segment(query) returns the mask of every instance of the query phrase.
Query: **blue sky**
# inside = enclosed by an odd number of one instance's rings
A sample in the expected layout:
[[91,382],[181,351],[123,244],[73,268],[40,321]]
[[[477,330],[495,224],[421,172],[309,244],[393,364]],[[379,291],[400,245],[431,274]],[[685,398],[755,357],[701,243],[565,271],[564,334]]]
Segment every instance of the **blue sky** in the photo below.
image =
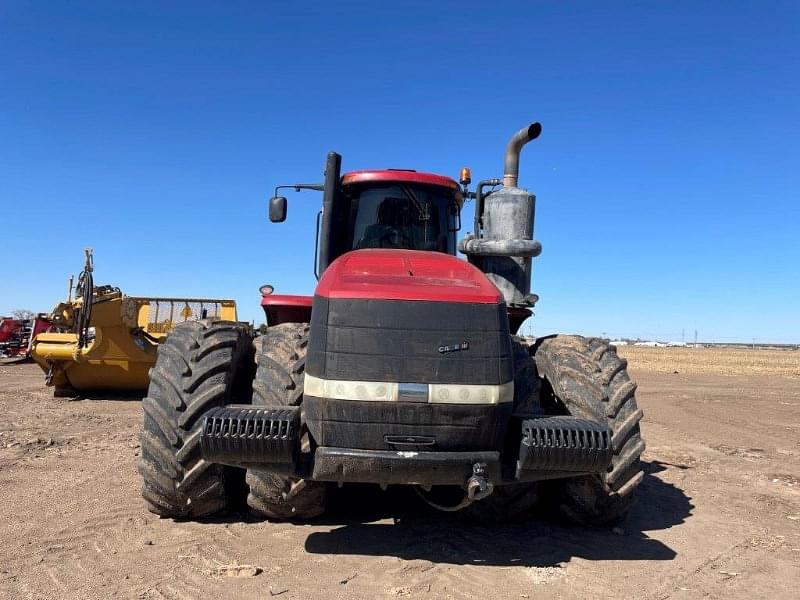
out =
[[[257,288],[268,281],[281,293],[313,292],[314,219],[321,199],[314,191],[290,195],[288,222],[275,226],[266,219],[267,201],[275,184],[320,179],[325,152],[333,148],[344,155],[344,169],[402,167],[457,175],[460,166],[471,166],[475,180],[501,175],[503,149],[510,133],[534,119],[543,122],[544,134],[523,151],[520,184],[538,195],[536,234],[545,250],[535,264],[533,289],[542,297],[529,330],[542,335],[554,331],[680,339],[682,331],[709,340],[800,342],[800,248],[800,5],[796,2],[465,2],[5,2],[0,3],[0,205],[2,220],[0,314],[22,307],[44,312],[65,294],[67,276],[80,270],[84,246],[94,247],[97,283],[113,283],[132,295],[203,295],[236,297],[242,319],[262,320]],[[472,203],[468,203],[463,222],[471,223]]]

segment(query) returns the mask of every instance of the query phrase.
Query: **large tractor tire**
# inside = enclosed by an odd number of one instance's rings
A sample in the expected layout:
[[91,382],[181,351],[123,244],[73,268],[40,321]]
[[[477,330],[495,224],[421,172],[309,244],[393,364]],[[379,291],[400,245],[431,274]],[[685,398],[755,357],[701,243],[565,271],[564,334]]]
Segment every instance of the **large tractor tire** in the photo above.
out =
[[[514,416],[506,436],[508,441],[505,452],[514,454],[518,452],[521,435],[521,419],[532,416],[538,401],[540,383],[536,373],[535,364],[530,354],[530,347],[515,336],[512,340],[512,349],[514,369]],[[482,522],[499,522],[519,519],[532,512],[538,503],[537,483],[526,482],[504,485],[495,487],[493,493],[487,497],[471,504],[464,511],[466,516]]]
[[217,321],[196,321],[178,324],[159,347],[147,394],[143,401],[144,420],[141,435],[141,454],[138,469],[143,479],[142,494],[150,511],[164,517],[183,518],[205,517],[224,510],[241,484],[241,471],[205,461],[200,455],[199,437],[203,414],[210,409],[230,403],[232,399],[241,402],[249,401],[253,369],[252,340],[246,328],[236,323]]
[[[253,405],[273,407],[301,405],[303,397],[305,366],[309,325],[302,323],[284,323],[269,328],[266,334],[258,338],[256,354],[257,369],[253,387]],[[248,503],[252,509],[270,518],[282,520],[293,519],[310,519],[323,513],[325,509],[327,486],[323,483],[283,476],[260,470],[248,469],[246,479],[250,487]],[[308,442],[307,433],[304,443]]]
[[534,356],[539,375],[543,381],[541,400],[547,414],[567,414],[607,424],[612,433],[613,459],[608,471],[604,473],[554,481],[547,484],[554,493],[560,512],[570,520],[583,525],[605,525],[621,519],[633,504],[635,490],[644,477],[639,458],[646,447],[638,426],[643,414],[635,400],[636,384],[630,379],[626,370],[627,362],[617,356],[616,348],[599,339],[570,336],[556,336],[543,339],[535,350]]

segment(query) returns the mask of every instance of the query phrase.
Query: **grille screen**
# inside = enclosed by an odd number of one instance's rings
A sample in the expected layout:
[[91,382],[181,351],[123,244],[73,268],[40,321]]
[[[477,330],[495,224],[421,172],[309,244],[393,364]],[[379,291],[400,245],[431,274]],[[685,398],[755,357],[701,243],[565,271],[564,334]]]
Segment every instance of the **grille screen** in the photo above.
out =
[[179,323],[207,318],[213,319],[220,318],[221,308],[221,303],[217,302],[187,301],[181,300],[149,300],[149,317],[146,330],[150,334],[167,333]]

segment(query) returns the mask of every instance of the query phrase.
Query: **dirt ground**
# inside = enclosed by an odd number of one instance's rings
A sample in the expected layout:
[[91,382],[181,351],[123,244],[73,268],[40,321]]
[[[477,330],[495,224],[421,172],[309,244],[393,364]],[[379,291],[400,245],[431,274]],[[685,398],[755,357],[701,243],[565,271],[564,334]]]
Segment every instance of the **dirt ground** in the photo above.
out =
[[[643,432],[648,444],[639,502],[620,528],[585,530],[545,519],[495,528],[468,524],[454,517],[428,511],[408,491],[344,487],[327,516],[309,525],[272,523],[239,513],[214,522],[177,522],[159,519],[143,509],[136,470],[141,407],[137,400],[95,399],[72,402],[53,398],[35,365],[0,367],[0,598],[272,598],[288,599],[383,598],[678,598],[798,598],[800,586],[800,378],[755,374],[684,373],[679,369],[651,369],[632,358],[631,369],[640,386],[639,402],[644,411]],[[250,565],[256,569],[225,569],[232,565]]]
[[671,347],[667,348],[656,347],[619,346],[618,352],[640,371],[660,373],[706,374],[735,375],[768,375],[800,378],[800,351],[792,349],[776,349],[733,347]]

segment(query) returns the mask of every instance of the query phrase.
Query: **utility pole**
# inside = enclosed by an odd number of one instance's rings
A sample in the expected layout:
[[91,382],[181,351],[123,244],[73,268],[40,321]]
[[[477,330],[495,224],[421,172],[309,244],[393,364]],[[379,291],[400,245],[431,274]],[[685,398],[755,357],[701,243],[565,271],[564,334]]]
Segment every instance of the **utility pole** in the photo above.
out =
[[694,331],[694,347],[697,348],[698,333],[696,329]]

